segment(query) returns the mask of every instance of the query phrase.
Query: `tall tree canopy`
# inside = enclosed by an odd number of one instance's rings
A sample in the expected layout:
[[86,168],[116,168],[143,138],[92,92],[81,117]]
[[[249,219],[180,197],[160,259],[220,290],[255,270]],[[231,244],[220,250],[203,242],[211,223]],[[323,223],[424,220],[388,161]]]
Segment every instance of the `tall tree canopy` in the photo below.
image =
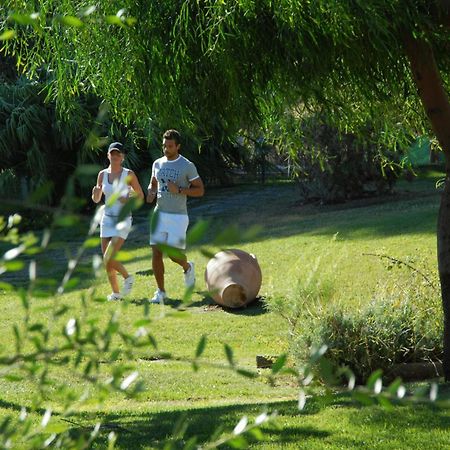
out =
[[[206,136],[219,127],[233,133],[241,127],[257,124],[263,127],[282,127],[285,112],[295,107],[298,112],[324,110],[329,118],[342,127],[364,134],[368,123],[378,139],[394,146],[402,136],[433,131],[440,143],[447,161],[447,179],[450,168],[450,106],[447,95],[450,54],[449,50],[450,2],[444,0],[197,0],[153,2],[142,0],[107,0],[92,2],[85,0],[4,0],[0,14],[7,53],[18,56],[19,68],[32,76],[44,69],[53,74],[53,93],[64,111],[70,112],[71,99],[80,91],[91,91],[106,99],[118,119],[126,123],[155,121],[163,126],[180,126]],[[445,319],[444,354],[445,379],[450,380],[450,186],[446,180],[439,216],[438,235],[439,268]]]

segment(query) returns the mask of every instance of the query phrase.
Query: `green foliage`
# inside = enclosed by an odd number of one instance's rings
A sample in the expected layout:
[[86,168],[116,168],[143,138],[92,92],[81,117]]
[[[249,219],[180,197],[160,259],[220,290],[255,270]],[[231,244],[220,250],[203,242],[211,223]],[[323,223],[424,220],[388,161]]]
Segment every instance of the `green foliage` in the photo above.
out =
[[434,361],[442,359],[442,328],[436,320],[436,316],[439,310],[436,306],[429,314],[423,314],[422,309],[405,304],[398,304],[392,301],[379,304],[372,304],[355,315],[339,311],[333,311],[315,322],[318,328],[307,339],[327,342],[330,347],[329,358],[337,365],[350,367],[357,377],[358,381],[366,380],[369,375],[377,368],[388,374],[392,371],[394,364],[417,362]]
[[[287,153],[293,148],[288,123],[294,114],[296,128],[312,112],[327,112],[328,120],[342,132],[362,136],[369,143],[363,147],[369,153],[374,142],[394,150],[410,136],[426,129],[407,63],[403,53],[402,33],[405,29],[428,30],[437,46],[445,42],[447,32],[434,23],[434,13],[428,6],[404,1],[378,2],[369,6],[362,2],[344,1],[337,6],[325,1],[311,2],[307,1],[257,2],[239,1],[227,3],[213,1],[189,2],[167,1],[162,5],[131,1],[97,2],[94,6],[82,1],[39,0],[34,11],[20,2],[9,0],[4,5],[4,24],[16,34],[5,42],[4,53],[16,56],[19,68],[32,79],[44,72],[52,76],[49,96],[55,100],[59,111],[69,117],[79,95],[94,94],[109,106],[112,118],[130,129],[147,130],[135,132],[135,140],[152,139],[160,130],[170,127],[180,128],[194,139],[184,148],[208,181],[228,184],[231,179],[226,169],[249,161],[248,153],[233,141],[232,137],[252,129],[276,142],[280,151]],[[102,55],[101,60],[93,61],[92,55]],[[373,132],[367,133],[368,122]],[[386,159],[379,162],[385,167]]]
[[[85,198],[90,196],[93,178],[107,161],[106,151],[102,149],[111,139],[122,140],[128,149],[126,165],[131,168],[140,171],[145,167],[147,173],[150,169],[152,160],[147,156],[147,145],[138,140],[136,129],[127,130],[110,120],[107,104],[101,104],[99,99],[91,95],[76,96],[72,99],[71,108],[63,117],[56,103],[51,97],[52,77],[47,74],[42,81],[31,81],[24,77],[0,84],[0,153],[3,163],[0,173],[0,191],[6,199],[3,212],[17,211],[18,205],[24,208],[20,210],[26,219],[26,224],[39,227],[50,223],[52,214],[56,211],[48,206],[54,207],[62,202],[67,209],[78,210],[86,208]],[[39,204],[43,213],[36,215],[26,207],[34,207]],[[75,200],[75,194],[84,200]]]
[[349,199],[372,195],[378,195],[391,192],[396,180],[402,172],[402,167],[400,163],[401,155],[378,147],[370,141],[370,130],[366,132],[367,137],[363,140],[352,134],[340,134],[337,129],[326,124],[325,120],[314,119],[309,124],[305,123],[299,149],[292,157],[293,173],[300,186],[303,197],[307,200],[319,200],[323,203],[341,202]]
[[376,370],[380,370],[388,376],[396,364],[416,362],[437,361],[441,360],[443,351],[441,339],[443,323],[439,294],[436,289],[421,272],[404,268],[405,274],[399,273],[397,281],[392,284],[381,284],[377,293],[372,300],[356,309],[350,309],[336,304],[325,308],[323,295],[309,291],[299,291],[294,303],[288,310],[278,307],[289,321],[294,338],[294,351],[300,361],[307,357],[306,349],[325,343],[328,347],[327,358],[334,367],[348,367],[355,375],[359,383],[364,382]]
[[[9,0],[3,3],[3,23],[8,30],[14,31],[16,37],[4,41],[6,53],[19,55],[19,67],[31,77],[38,73],[44,60],[55,77],[52,93],[62,110],[69,110],[73,96],[81,92],[93,92],[111,105],[113,116],[125,124],[154,122],[162,128],[170,126],[191,130],[193,134],[209,140],[219,129],[232,136],[242,128],[260,126],[268,133],[282,125],[284,113],[298,108],[309,111],[327,110],[331,121],[347,131],[361,130],[361,124],[372,123],[377,141],[394,143],[406,132],[410,134],[426,127],[409,71],[403,48],[403,36],[405,29],[417,34],[425,32],[437,49],[444,49],[449,32],[439,24],[439,5],[405,0],[371,2],[355,1],[305,1],[218,2],[214,0],[199,2],[166,1],[163,5],[133,0],[100,2],[87,6],[85,1],[38,0],[35,12],[21,2]],[[438,55],[442,66],[448,65],[448,53],[442,50]],[[92,55],[102,55],[101,60],[93,60]]]
[[[0,154],[3,162],[0,174],[0,187],[3,195],[12,198],[27,199],[36,204],[55,204],[64,194],[68,178],[73,174],[78,163],[85,159],[79,150],[84,136],[92,120],[86,105],[78,104],[77,111],[73,110],[70,123],[57,118],[55,103],[46,102],[48,84],[33,82],[21,77],[14,83],[0,83]],[[33,198],[28,198],[33,194]]]

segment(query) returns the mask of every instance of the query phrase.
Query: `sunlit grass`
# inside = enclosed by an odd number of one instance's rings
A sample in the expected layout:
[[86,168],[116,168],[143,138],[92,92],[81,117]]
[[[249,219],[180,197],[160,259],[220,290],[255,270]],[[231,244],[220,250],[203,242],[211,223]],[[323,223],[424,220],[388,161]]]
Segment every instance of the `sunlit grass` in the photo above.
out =
[[[321,281],[329,286],[329,302],[357,307],[373,299],[380,283],[397,276],[378,255],[388,255],[400,260],[407,259],[434,277],[436,273],[435,233],[439,194],[433,189],[437,174],[419,180],[422,189],[414,192],[414,183],[400,186],[403,193],[407,188],[410,193],[367,204],[359,202],[333,206],[301,205],[296,202],[294,185],[287,184],[272,186],[248,186],[249,195],[245,204],[237,203],[219,213],[210,214],[203,212],[197,216],[213,220],[212,230],[221,229],[232,223],[245,230],[254,225],[260,225],[261,233],[253,239],[229,244],[257,255],[263,274],[261,301],[241,310],[229,311],[215,306],[205,293],[204,272],[208,259],[200,246],[189,248],[189,259],[195,260],[197,272],[197,289],[190,304],[183,304],[184,289],[181,268],[166,259],[166,285],[169,298],[165,306],[145,304],[156,288],[151,270],[151,252],[140,236],[131,236],[124,248],[133,258],[125,265],[136,277],[135,287],[128,301],[116,303],[92,301],[96,298],[104,299],[111,290],[102,271],[96,279],[91,271],[81,276],[80,285],[56,300],[70,309],[59,318],[51,318],[55,299],[35,298],[31,301],[32,321],[49,324],[58,334],[70,318],[83,315],[80,296],[85,295],[89,304],[89,315],[104,325],[116,311],[122,328],[133,333],[140,318],[149,317],[151,322],[147,328],[157,342],[157,349],[136,349],[134,365],[148,389],[134,399],[116,393],[107,395],[98,406],[95,401],[86,402],[74,422],[85,426],[100,418],[122,424],[126,430],[118,442],[119,448],[152,448],[171,433],[173,423],[184,409],[194,418],[189,432],[205,438],[219,422],[231,429],[243,414],[256,415],[266,408],[280,410],[279,429],[266,429],[267,442],[254,445],[259,448],[298,448],[300,440],[309,448],[417,448],[424,447],[432,428],[433,448],[444,448],[450,437],[449,430],[442,426],[448,419],[448,411],[436,413],[424,406],[419,412],[408,406],[388,412],[376,407],[359,408],[348,401],[309,409],[306,415],[299,415],[295,406],[299,389],[293,376],[282,378],[274,387],[263,380],[253,380],[242,377],[227,368],[224,344],[232,346],[237,366],[256,372],[256,355],[278,355],[290,349],[287,324],[265,308],[264,299],[276,295],[289,301],[296,295],[298,286],[314,273],[319,273]],[[19,297],[3,291],[0,295],[0,348],[4,354],[14,351],[13,324],[23,322],[23,311]],[[16,383],[3,380],[0,384],[0,415],[20,410],[20,405],[30,405],[36,393],[32,379]],[[88,386],[75,372],[57,367],[51,376],[82,392]],[[191,364],[197,343],[203,335],[207,335],[207,345],[196,373]],[[418,425],[407,435],[395,434],[394,428],[407,419]],[[55,411],[60,409],[57,398],[49,398],[43,403]],[[203,201],[213,204],[222,193],[213,190]],[[178,360],[158,360],[158,354],[169,354]],[[215,252],[220,248],[205,241],[206,249]],[[108,364],[104,363],[101,373],[108,373]],[[58,273],[64,273],[64,267],[58,267]]]

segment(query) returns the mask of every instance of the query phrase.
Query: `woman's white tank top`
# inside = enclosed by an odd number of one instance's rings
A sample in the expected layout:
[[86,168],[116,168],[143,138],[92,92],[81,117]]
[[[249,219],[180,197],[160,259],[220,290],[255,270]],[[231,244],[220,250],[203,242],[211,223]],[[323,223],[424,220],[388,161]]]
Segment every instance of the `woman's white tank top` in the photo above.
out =
[[[116,179],[113,183],[109,183],[108,176],[111,172],[111,168],[103,169],[102,186],[102,190],[105,196],[105,209],[104,214],[107,216],[111,216],[116,217],[118,216],[123,205],[119,200],[119,197],[127,197],[130,191],[131,187],[127,184],[126,179],[129,174],[130,170],[123,167],[120,177]],[[114,194],[118,194],[117,198],[114,200],[111,198]]]

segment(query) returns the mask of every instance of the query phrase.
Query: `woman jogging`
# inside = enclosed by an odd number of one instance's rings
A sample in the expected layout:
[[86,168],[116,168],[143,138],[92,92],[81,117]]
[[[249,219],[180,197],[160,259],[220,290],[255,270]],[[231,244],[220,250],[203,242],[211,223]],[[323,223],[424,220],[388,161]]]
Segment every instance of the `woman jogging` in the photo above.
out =
[[[131,230],[132,218],[131,213],[119,221],[119,217],[122,207],[129,199],[131,192],[140,199],[145,198],[137,177],[133,171],[122,166],[125,156],[123,145],[119,142],[113,142],[108,149],[109,167],[99,172],[96,185],[92,190],[92,199],[95,203],[99,203],[104,193],[105,203],[103,215],[100,225],[101,246],[106,270],[112,291],[107,297],[108,301],[119,300],[130,293],[134,282],[134,277],[128,273],[123,264],[115,260],[115,256],[122,246]],[[124,279],[123,287],[120,292],[117,277],[118,271]]]

